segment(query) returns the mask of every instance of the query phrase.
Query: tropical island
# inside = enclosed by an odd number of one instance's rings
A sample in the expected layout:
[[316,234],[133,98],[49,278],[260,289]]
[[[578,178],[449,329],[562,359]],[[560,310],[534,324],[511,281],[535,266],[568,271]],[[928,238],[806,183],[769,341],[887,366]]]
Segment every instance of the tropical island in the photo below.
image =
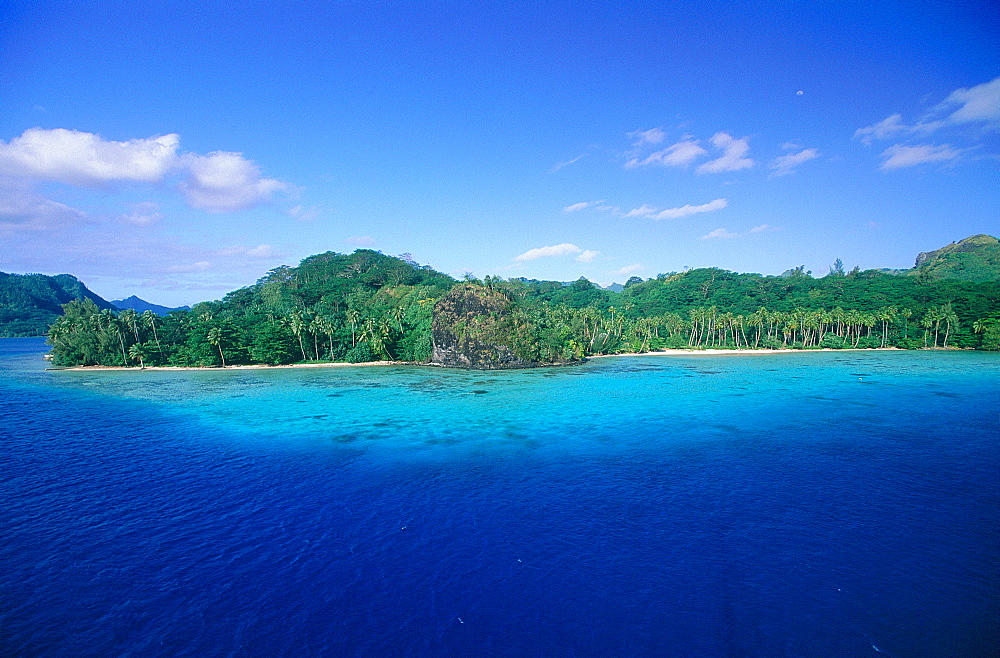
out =
[[[333,363],[406,362],[483,369],[519,368],[576,363],[591,356],[683,349],[747,350],[881,348],[923,349],[927,348],[1000,349],[1000,240],[982,234],[919,256],[913,270],[845,270],[838,260],[822,278],[798,267],[774,277],[704,268],[628,281],[620,291],[606,290],[583,278],[571,283],[469,276],[460,281],[412,260],[362,248],[351,254],[329,252],[308,257],[296,267],[276,267],[252,285],[227,294],[224,298],[159,315],[152,311],[116,310],[79,284],[76,297],[62,304],[47,333],[55,366],[156,367],[213,367]],[[10,277],[29,276],[36,290],[54,290],[35,275],[4,275],[0,298],[10,308]],[[62,284],[74,285],[77,279],[63,275]]]

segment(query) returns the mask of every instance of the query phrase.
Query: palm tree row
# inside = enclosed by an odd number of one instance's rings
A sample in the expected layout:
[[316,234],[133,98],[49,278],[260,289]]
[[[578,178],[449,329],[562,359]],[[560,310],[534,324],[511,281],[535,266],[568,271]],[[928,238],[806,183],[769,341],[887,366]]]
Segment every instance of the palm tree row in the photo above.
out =
[[110,310],[100,310],[90,299],[71,303],[66,306],[66,313],[50,327],[49,338],[55,351],[72,352],[76,361],[84,365],[129,365],[136,362],[143,366],[150,352],[143,344],[151,335],[153,344],[160,350],[159,337],[156,332],[158,317],[150,311],[139,314],[132,310],[123,310],[116,314]]
[[[218,302],[161,318],[149,312],[99,310],[91,301],[71,302],[49,333],[57,363],[91,365],[230,365],[242,363],[287,363],[297,361],[427,360],[430,350],[430,318],[435,299],[416,287],[391,296],[347,298],[342,303],[286,306],[284,311],[257,302],[236,310]],[[749,314],[736,313],[711,305],[641,318],[629,304],[604,310],[591,306],[576,308],[536,303],[514,303],[507,318],[482,330],[470,324],[468,331],[490,331],[502,336],[524,359],[540,362],[567,362],[590,355],[687,347],[753,349],[843,347],[949,347],[960,325],[951,303],[926,308],[911,327],[912,309],[887,306],[871,312],[839,308],[778,311],[761,307]],[[970,325],[985,347],[998,341],[1000,322],[988,317]],[[909,336],[913,326],[923,329],[923,341]],[[494,282],[494,288],[512,294]]]
[[[762,307],[747,315],[721,310],[715,306],[691,308],[685,316],[672,312],[656,316],[625,320],[625,325],[620,331],[631,348],[642,351],[668,343],[677,347],[681,337],[689,348],[733,347],[739,349],[753,349],[797,346],[807,348],[824,346],[841,347],[888,347],[894,338],[905,337],[909,318],[914,314],[912,310],[889,306],[868,313],[852,309],[813,309],[797,308],[788,312],[775,311]],[[931,326],[946,338],[942,346],[947,346],[947,335],[958,325],[954,312],[935,308],[929,311]],[[934,345],[938,345],[936,333]]]

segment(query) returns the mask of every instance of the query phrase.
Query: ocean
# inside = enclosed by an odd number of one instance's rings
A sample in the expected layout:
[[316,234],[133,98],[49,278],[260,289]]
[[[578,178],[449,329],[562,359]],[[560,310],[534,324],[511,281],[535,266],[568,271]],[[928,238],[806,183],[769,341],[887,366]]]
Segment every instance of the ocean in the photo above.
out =
[[476,372],[414,366],[166,372],[47,371],[42,339],[0,339],[0,656],[994,656],[1000,654],[1000,354],[964,352],[846,352],[600,358],[578,366],[520,371]]

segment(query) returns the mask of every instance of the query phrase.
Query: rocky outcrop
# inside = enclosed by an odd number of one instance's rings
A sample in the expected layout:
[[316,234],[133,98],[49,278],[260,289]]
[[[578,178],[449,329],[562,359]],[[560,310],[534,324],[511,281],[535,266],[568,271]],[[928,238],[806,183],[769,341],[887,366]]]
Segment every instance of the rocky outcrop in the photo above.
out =
[[460,284],[435,304],[432,328],[432,365],[477,369],[518,369],[561,364],[552,362],[542,362],[526,357],[532,336],[532,325],[527,319],[518,315],[516,305],[503,291],[476,284]]

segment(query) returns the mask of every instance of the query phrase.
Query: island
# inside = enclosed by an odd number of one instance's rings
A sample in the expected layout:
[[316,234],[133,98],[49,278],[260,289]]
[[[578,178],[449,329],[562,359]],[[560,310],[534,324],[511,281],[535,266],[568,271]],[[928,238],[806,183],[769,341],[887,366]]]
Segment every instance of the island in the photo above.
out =
[[920,256],[913,270],[845,270],[839,260],[820,278],[798,266],[776,276],[737,273],[711,267],[664,274],[645,280],[633,277],[619,291],[604,289],[583,278],[570,283],[494,277],[455,279],[405,256],[395,257],[364,248],[349,254],[330,252],[305,258],[297,267],[283,266],[269,271],[254,284],[227,294],[224,298],[159,315],[151,311],[117,310],[88,294],[62,304],[48,332],[54,366],[155,367],[209,367],[341,363],[399,362],[479,369],[507,369],[575,364],[591,356],[671,350],[968,349],[1000,350],[1000,241],[990,236],[976,236]]

